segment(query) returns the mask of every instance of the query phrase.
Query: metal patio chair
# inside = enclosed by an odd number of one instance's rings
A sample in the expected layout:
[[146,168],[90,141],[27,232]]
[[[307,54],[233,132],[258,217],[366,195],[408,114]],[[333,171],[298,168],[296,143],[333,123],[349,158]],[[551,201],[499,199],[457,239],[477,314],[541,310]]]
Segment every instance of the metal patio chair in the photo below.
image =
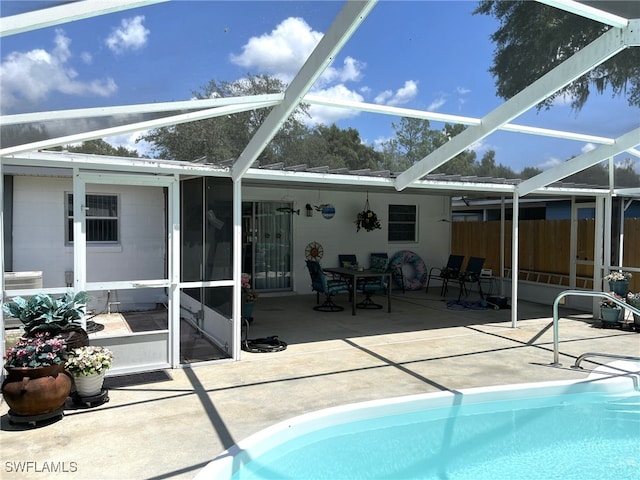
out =
[[432,267],[429,271],[425,293],[428,293],[429,284],[432,279],[442,282],[441,291],[441,296],[445,296],[448,289],[448,282],[451,280],[458,280],[464,259],[464,255],[458,255],[450,254],[446,266],[442,267]]
[[[334,279],[327,279],[326,275],[317,261],[307,260],[306,262],[310,275],[312,283],[312,290],[317,293],[317,305],[313,307],[314,311],[335,312],[344,310],[344,307],[338,305],[333,302],[332,297],[338,293],[343,292],[350,292],[350,287],[346,281]],[[325,295],[325,301],[320,305],[320,294]]]

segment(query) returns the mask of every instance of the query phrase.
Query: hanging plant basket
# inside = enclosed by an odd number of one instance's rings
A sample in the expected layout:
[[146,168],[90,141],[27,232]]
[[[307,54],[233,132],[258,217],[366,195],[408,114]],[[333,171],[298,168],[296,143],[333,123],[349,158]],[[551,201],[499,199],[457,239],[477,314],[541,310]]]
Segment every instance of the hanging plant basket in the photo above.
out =
[[361,228],[369,232],[377,229],[381,229],[381,225],[376,214],[371,210],[369,205],[368,194],[363,211],[359,212],[356,219],[355,223],[357,228],[357,233]]

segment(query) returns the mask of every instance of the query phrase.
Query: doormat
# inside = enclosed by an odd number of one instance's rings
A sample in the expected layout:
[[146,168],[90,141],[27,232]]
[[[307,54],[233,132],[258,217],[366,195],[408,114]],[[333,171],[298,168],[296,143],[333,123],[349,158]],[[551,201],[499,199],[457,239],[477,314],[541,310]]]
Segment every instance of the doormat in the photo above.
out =
[[173,380],[171,376],[164,370],[157,371],[154,371],[108,377],[105,378],[104,383],[105,388],[117,388],[136,385],[142,385],[146,384],[164,382]]

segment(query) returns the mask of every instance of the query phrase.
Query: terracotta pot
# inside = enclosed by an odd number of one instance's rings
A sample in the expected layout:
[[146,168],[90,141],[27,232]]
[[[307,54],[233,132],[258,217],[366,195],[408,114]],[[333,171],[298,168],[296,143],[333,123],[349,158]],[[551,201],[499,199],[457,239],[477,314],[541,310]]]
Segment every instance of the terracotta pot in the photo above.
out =
[[63,406],[70,393],[72,384],[72,378],[64,369],[64,365],[54,365],[47,367],[32,368],[26,367],[4,367],[9,374],[2,385],[2,393],[4,398],[14,414],[18,415],[31,416],[45,414],[56,410]]

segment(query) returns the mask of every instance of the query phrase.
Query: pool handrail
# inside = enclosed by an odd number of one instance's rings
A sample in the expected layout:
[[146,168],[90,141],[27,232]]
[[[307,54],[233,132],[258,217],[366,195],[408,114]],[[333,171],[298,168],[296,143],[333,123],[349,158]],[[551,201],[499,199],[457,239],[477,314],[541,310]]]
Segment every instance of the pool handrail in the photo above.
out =
[[556,366],[558,367],[562,365],[559,361],[559,328],[558,324],[559,318],[559,304],[560,300],[569,295],[575,296],[598,297],[606,298],[624,309],[632,312],[633,314],[640,315],[640,310],[632,306],[610,294],[605,292],[601,292],[577,290],[565,290],[557,295],[553,304],[553,324],[554,346],[554,354],[552,366]]

